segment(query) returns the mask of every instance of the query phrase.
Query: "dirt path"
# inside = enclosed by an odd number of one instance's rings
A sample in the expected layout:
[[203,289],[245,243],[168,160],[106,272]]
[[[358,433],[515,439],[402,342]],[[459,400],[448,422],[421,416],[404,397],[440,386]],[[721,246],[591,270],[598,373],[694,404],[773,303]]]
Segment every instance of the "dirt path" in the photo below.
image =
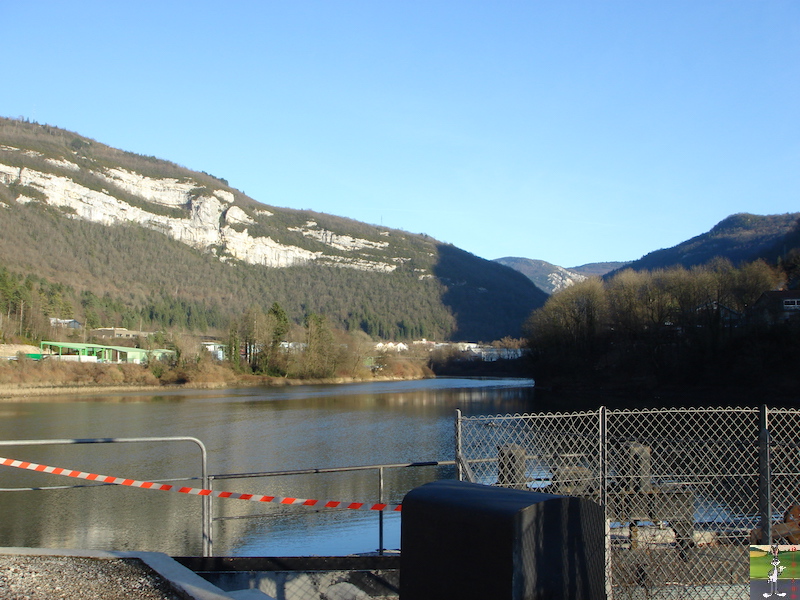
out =
[[29,354],[38,354],[43,351],[38,346],[15,344],[0,344],[0,358],[16,357],[18,353]]

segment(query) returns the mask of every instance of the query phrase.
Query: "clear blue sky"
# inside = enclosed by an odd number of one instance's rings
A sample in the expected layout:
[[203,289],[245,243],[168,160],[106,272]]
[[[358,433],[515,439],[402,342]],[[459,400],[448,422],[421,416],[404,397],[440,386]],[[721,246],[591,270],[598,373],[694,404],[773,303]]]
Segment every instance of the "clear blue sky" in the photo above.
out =
[[770,214],[800,211],[800,4],[799,0],[525,1],[414,0],[205,2],[7,1],[0,4],[3,52],[0,113],[66,128],[116,147],[169,160],[223,178],[258,201],[276,206],[306,208],[433,236],[485,258],[517,256],[546,260],[567,267],[596,261],[632,259],[703,233],[728,215],[739,212]]

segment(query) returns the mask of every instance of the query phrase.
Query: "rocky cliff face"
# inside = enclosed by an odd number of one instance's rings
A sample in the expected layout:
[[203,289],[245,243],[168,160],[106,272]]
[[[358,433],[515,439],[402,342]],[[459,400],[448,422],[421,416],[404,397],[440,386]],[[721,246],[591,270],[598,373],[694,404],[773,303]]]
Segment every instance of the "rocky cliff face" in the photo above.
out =
[[555,293],[573,285],[578,282],[585,281],[587,277],[559,266],[554,265],[554,270],[547,275],[548,287],[547,291],[551,293]]
[[540,260],[515,257],[495,258],[495,262],[508,266],[520,272],[530,279],[537,287],[548,294],[553,294],[579,282],[586,280],[586,275]]
[[[280,243],[268,235],[256,236],[250,234],[247,228],[266,221],[275,215],[268,210],[252,210],[253,216],[236,204],[234,194],[224,189],[211,190],[190,178],[153,178],[127,169],[97,165],[90,168],[65,158],[52,158],[32,150],[0,145],[0,182],[14,191],[17,203],[42,202],[61,209],[68,216],[107,225],[131,222],[159,231],[187,245],[216,254],[222,260],[233,258],[247,263],[273,267],[284,267],[316,261],[330,265],[369,271],[390,272],[397,268],[397,261],[376,260],[359,252],[366,249],[382,249],[389,246],[389,242],[361,239],[320,228],[313,220],[300,227],[285,227],[286,231],[298,233],[330,251],[308,249],[295,245]],[[40,167],[21,166],[25,157]],[[106,185],[91,185],[99,181]],[[389,231],[380,233],[389,237]]]

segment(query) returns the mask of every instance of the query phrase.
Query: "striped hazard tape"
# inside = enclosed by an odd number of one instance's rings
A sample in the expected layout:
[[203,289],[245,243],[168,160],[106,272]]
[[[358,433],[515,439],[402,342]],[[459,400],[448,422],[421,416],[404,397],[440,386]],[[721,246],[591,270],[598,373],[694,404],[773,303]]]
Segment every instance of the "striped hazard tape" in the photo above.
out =
[[111,484],[196,495],[289,505],[298,505],[322,508],[336,508],[356,510],[391,511],[401,512],[401,505],[380,503],[373,504],[354,502],[326,501],[288,497],[281,497],[221,491],[187,487],[102,475],[49,466],[18,460],[0,457],[0,465],[98,482],[107,484]]

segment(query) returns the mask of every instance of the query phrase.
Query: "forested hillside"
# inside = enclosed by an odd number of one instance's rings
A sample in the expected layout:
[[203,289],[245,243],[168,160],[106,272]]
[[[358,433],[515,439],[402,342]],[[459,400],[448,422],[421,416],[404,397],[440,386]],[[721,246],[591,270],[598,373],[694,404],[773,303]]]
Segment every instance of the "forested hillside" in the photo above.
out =
[[[324,315],[333,326],[386,339],[418,338],[487,341],[520,334],[522,323],[532,309],[542,305],[546,296],[519,273],[425,236],[379,227],[321,213],[265,206],[228,186],[226,180],[189,170],[162,160],[123,152],[59,128],[0,119],[0,247],[0,308],[7,324],[15,318],[14,330],[32,335],[45,317],[75,318],[89,326],[120,326],[135,329],[178,329],[199,332],[227,332],[228,325],[254,306],[264,310],[278,302],[293,322],[301,323],[308,314]],[[218,207],[218,216],[197,225],[207,207]],[[246,252],[261,247],[262,264],[253,263]]]
[[789,239],[793,234],[796,239],[800,213],[791,213],[780,215],[758,215],[743,213],[729,216],[707,232],[690,239],[671,248],[657,250],[624,266],[639,271],[675,267],[690,267],[704,264],[717,257],[724,257],[736,265],[761,258],[772,261],[798,245]]
[[534,376],[545,385],[611,386],[629,390],[686,385],[758,390],[769,398],[769,392],[796,394],[798,380],[795,358],[800,347],[800,313],[777,313],[767,304],[758,304],[763,294],[781,288],[787,280],[797,279],[800,268],[800,255],[796,254],[778,266],[759,260],[734,266],[729,260],[718,258],[702,266],[644,271],[624,270],[605,280],[592,278],[551,296],[545,306],[535,311],[527,323],[527,335],[534,362]]

